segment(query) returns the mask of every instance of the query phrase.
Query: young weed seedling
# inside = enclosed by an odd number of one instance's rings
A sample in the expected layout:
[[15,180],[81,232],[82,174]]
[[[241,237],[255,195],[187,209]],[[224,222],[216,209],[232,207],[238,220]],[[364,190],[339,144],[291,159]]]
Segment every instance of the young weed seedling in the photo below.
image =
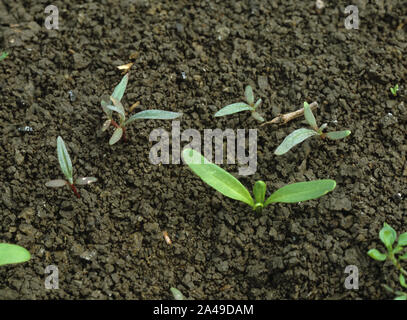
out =
[[177,288],[171,287],[170,290],[175,300],[185,300],[185,297],[184,296]]
[[[175,119],[181,116],[182,113],[159,110],[154,109],[142,111],[135,114],[126,120],[126,116],[121,100],[124,94],[128,81],[129,74],[127,73],[122,79],[120,83],[115,88],[113,94],[109,97],[103,97],[101,103],[102,108],[108,119],[103,125],[102,130],[103,131],[107,130],[111,124],[116,128],[108,143],[112,145],[116,143],[123,137],[123,140],[126,141],[126,126],[138,119],[146,119],[169,120]],[[119,114],[119,124],[113,118],[113,110]]]
[[281,155],[287,152],[296,145],[313,136],[317,135],[324,139],[325,138],[329,139],[334,140],[342,139],[350,135],[351,131],[347,130],[341,131],[337,131],[324,133],[323,131],[327,126],[326,122],[318,128],[316,120],[308,103],[304,101],[304,115],[306,120],[312,129],[301,128],[294,131],[287,136],[274,152],[277,155]]
[[394,96],[398,95],[397,94],[398,89],[399,91],[399,87],[397,83],[393,88],[390,88],[390,90],[393,95]]
[[183,149],[183,156],[184,160],[193,172],[199,176],[204,182],[227,197],[246,203],[259,213],[267,206],[272,203],[295,203],[318,198],[333,190],[336,186],[336,182],[330,179],[295,183],[287,185],[279,189],[272,194],[265,200],[266,188],[266,184],[262,181],[257,181],[253,188],[254,200],[247,189],[232,175],[218,166],[210,162],[198,152],[192,149]]
[[20,246],[13,244],[4,243],[0,243],[0,266],[4,265],[20,263],[30,260],[31,256],[28,250]]
[[67,180],[60,179],[48,181],[45,185],[48,187],[54,187],[52,188],[62,187],[68,185],[72,190],[77,197],[77,198],[81,198],[75,186],[75,184],[80,185],[86,185],[97,181],[97,178],[93,177],[80,177],[76,179],[74,184],[73,178],[73,172],[72,165],[70,157],[63,140],[59,135],[57,141],[57,153],[60,167]]
[[[383,253],[376,249],[370,249],[367,254],[372,258],[378,261],[383,261],[390,260],[399,272],[399,281],[402,287],[407,288],[406,280],[405,276],[407,276],[407,270],[402,267],[400,263],[403,260],[407,260],[407,252],[401,252],[407,248],[407,232],[399,235],[398,240],[396,245],[394,247],[394,244],[397,238],[397,233],[391,226],[386,223],[385,222],[383,227],[379,233],[379,237],[382,242],[385,246],[387,252]],[[407,300],[407,294],[398,291],[394,293],[400,295],[395,299],[400,300]],[[386,289],[390,291],[388,287],[386,285]]]
[[265,122],[264,118],[257,112],[257,108],[261,105],[263,99],[258,99],[254,104],[254,96],[252,87],[249,84],[245,89],[245,96],[247,103],[243,102],[234,103],[226,106],[221,109],[215,113],[214,117],[219,117],[236,113],[249,110],[251,112],[251,116],[255,119],[260,122]]
[[6,58],[9,54],[8,52],[2,52],[0,55],[0,61],[1,61]]

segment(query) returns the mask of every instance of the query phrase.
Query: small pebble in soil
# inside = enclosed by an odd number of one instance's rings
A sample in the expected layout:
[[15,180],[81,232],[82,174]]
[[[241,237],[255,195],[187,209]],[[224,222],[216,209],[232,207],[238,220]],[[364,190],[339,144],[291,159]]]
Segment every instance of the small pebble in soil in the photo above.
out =
[[69,90],[68,92],[69,98],[71,102],[75,102],[76,100],[76,96],[72,90]]
[[33,128],[29,126],[25,126],[23,127],[19,127],[17,130],[21,132],[33,132]]

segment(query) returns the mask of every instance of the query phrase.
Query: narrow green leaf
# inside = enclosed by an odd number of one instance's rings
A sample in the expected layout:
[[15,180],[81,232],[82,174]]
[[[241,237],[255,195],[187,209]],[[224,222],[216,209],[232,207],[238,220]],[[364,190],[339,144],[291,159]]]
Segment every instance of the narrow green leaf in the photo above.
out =
[[323,123],[318,129],[317,131],[321,133],[322,133],[325,128],[326,128],[328,124],[327,123]]
[[121,138],[123,134],[123,129],[120,127],[116,129],[111,137],[109,141],[109,144],[112,145],[118,142]]
[[113,120],[109,119],[105,121],[101,129],[102,132],[107,130],[109,128],[112,121]]
[[263,117],[256,111],[252,111],[252,113],[251,114],[254,119],[260,122],[264,122],[265,121]]
[[0,56],[0,61],[6,58],[9,54],[8,52],[2,52]]
[[389,225],[386,223],[384,223],[384,225],[382,229],[381,229],[379,233],[379,237],[384,244],[388,250],[391,250],[394,242],[395,242],[397,235],[396,231]]
[[65,180],[59,179],[55,179],[57,180],[52,180],[45,183],[46,186],[49,187],[55,188],[62,187],[66,185],[67,185],[67,181]]
[[398,241],[398,245],[401,246],[407,246],[407,232],[404,233],[399,235]]
[[380,261],[385,261],[387,259],[387,255],[382,253],[376,249],[370,249],[367,254],[372,258],[375,260]]
[[182,114],[183,113],[160,110],[153,109],[151,110],[147,110],[139,112],[130,117],[125,123],[125,125],[127,125],[134,121],[138,119],[150,119],[155,120],[153,119],[160,120],[170,120],[175,119],[181,116]]
[[337,140],[342,139],[350,135],[351,133],[351,131],[349,130],[343,130],[345,131],[341,131],[327,132],[326,135],[329,139],[333,140]]
[[399,259],[403,260],[407,260],[407,251],[406,253],[399,257]]
[[259,203],[263,204],[265,199],[266,187],[267,189],[265,182],[264,182],[260,180],[258,182],[257,180],[253,188],[254,200],[255,198],[255,204]]
[[289,184],[279,189],[272,194],[266,201],[264,207],[271,203],[279,202],[290,203],[295,203],[309,200],[318,198],[326,194],[334,189],[337,183],[334,180],[327,179],[323,180],[319,180],[303,182]]
[[247,85],[245,89],[245,96],[246,100],[248,103],[248,104],[252,106],[254,103],[254,96],[252,87],[249,85]]
[[113,98],[119,101],[121,101],[122,98],[124,94],[128,81],[129,74],[127,73],[122,79],[118,85],[116,86],[112,95]]
[[399,281],[402,287],[407,288],[407,286],[404,275],[400,273],[399,277]]
[[253,111],[254,111],[254,108],[253,108],[247,104],[242,102],[237,102],[239,103],[234,103],[226,106],[221,109],[217,112],[215,113],[214,117],[219,117],[236,113],[248,110]]
[[261,97],[260,99],[257,100],[254,106],[254,109],[256,109],[261,105],[262,101]]
[[102,98],[101,102],[101,106],[105,114],[107,115],[108,119],[112,119],[112,115],[113,111],[106,107],[112,103],[110,97],[106,95],[105,94]]
[[302,128],[294,131],[287,136],[274,152],[277,155],[281,155],[289,151],[291,148],[307,139],[308,138],[315,135],[319,134],[313,130]]
[[185,297],[183,295],[178,289],[171,287],[170,290],[173,295],[174,299],[177,300],[185,300]]
[[313,129],[317,131],[318,129],[317,125],[316,120],[308,103],[306,102],[304,102],[304,114],[305,118],[308,123]]
[[111,100],[114,105],[107,105],[107,108],[113,111],[115,111],[119,113],[119,115],[121,123],[123,123],[125,120],[125,113],[124,108],[122,104],[119,100],[115,99],[112,95]]
[[249,192],[236,178],[226,171],[218,166],[210,162],[206,159],[198,152],[192,149],[183,149],[183,159],[193,172],[197,175],[206,183],[217,191],[230,198],[241,201],[253,207],[254,203],[252,198]]
[[57,153],[60,166],[63,173],[67,179],[72,185],[73,181],[73,173],[71,160],[62,137],[58,136],[57,141]]
[[4,243],[0,243],[0,266],[5,265],[25,262],[29,260],[30,260],[31,256],[29,252],[29,251],[22,247],[17,245]]

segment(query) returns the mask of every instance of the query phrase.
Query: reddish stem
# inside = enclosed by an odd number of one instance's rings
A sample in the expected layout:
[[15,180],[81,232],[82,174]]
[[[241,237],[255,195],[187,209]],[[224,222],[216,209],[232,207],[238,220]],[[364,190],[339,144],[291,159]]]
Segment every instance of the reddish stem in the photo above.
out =
[[77,197],[78,198],[80,198],[80,195],[77,190],[75,186],[74,185],[69,183],[69,185],[74,193]]
[[[123,131],[123,141],[125,142],[127,141],[126,134],[126,129],[125,127],[121,127]],[[121,128],[120,127],[112,118],[111,123],[112,125],[117,128]]]

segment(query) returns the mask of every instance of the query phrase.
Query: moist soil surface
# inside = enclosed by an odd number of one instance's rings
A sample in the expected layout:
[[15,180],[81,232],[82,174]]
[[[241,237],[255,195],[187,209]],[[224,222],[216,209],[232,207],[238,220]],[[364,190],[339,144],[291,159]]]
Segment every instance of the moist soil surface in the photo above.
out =
[[[406,0],[354,1],[359,10],[359,29],[345,28],[345,1],[326,1],[324,10],[316,10],[315,1],[160,1],[152,0],[52,1],[59,11],[59,29],[49,30],[44,26],[48,1],[0,1],[0,48],[10,55],[0,63],[0,242],[20,244],[33,254],[29,262],[0,268],[0,299],[172,299],[170,287],[176,287],[189,299],[391,299],[395,296],[383,289],[382,283],[401,291],[397,273],[391,264],[374,261],[365,253],[374,246],[384,251],[377,234],[385,221],[400,233],[407,231],[407,139],[406,77],[407,73],[407,4]],[[112,130],[100,131],[105,118],[100,105],[101,97],[112,92],[124,74],[116,67],[132,62],[129,83],[122,101],[126,110],[139,101],[133,112],[154,108],[182,112],[181,130],[233,129],[258,129],[257,172],[251,176],[238,176],[239,165],[221,165],[250,189],[259,178],[267,183],[269,193],[286,184],[317,179],[334,179],[337,183],[335,190],[319,199],[296,204],[275,204],[258,214],[245,204],[225,197],[208,186],[182,164],[152,164],[149,158],[150,148],[157,143],[149,140],[150,132],[160,127],[171,133],[172,121],[137,121],[127,128],[128,141],[109,146]],[[352,134],[344,140],[329,141],[312,137],[282,156],[275,156],[274,151],[287,134],[306,125],[302,116],[286,124],[261,126],[245,112],[216,119],[212,115],[223,106],[244,99],[244,87],[249,84],[254,88],[255,97],[262,98],[261,112],[267,120],[302,107],[304,101],[317,101],[320,107],[314,112],[319,123],[327,123],[330,130],[351,130]],[[68,188],[52,189],[45,186],[46,181],[63,177],[56,154],[56,136],[62,136],[72,159],[74,176],[96,176],[99,182],[78,189],[82,197],[78,200]],[[59,289],[45,290],[45,267],[55,265],[59,272]],[[359,273],[358,290],[345,289],[345,267],[355,265]],[[397,96],[393,96],[388,88],[400,85]],[[163,231],[168,232],[173,244],[165,242]],[[21,131],[24,126],[30,126],[33,131]]]

